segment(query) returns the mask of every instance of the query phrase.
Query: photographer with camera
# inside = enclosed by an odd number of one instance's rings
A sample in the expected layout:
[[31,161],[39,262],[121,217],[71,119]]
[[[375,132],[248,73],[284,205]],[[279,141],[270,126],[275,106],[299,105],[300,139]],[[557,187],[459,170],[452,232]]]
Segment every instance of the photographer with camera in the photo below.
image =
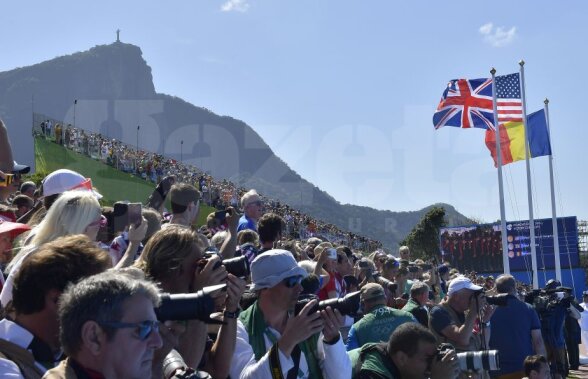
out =
[[459,368],[454,349],[441,352],[437,350],[435,336],[427,329],[418,323],[410,322],[401,325],[391,334],[387,343],[370,343],[349,352],[353,368],[353,379],[402,379],[406,378],[423,379],[427,378],[434,379],[453,379],[459,376]]
[[539,316],[541,323],[541,329],[547,353],[547,358],[550,363],[552,374],[555,379],[560,379],[566,377],[566,367],[568,363],[566,351],[566,345],[564,335],[564,325],[571,303],[571,297],[566,288],[561,287],[561,283],[551,278],[546,284],[544,290],[534,290],[524,298],[526,302],[532,303]]
[[419,323],[428,328],[429,313],[426,306],[429,296],[429,286],[424,282],[419,281],[415,281],[411,288],[410,294],[410,298],[407,303],[401,310],[411,313]]
[[407,322],[417,322],[417,320],[408,312],[391,308],[386,306],[387,301],[384,289],[380,284],[374,283],[369,283],[361,288],[361,294],[360,298],[364,316],[352,326],[349,332],[346,348],[348,351],[362,346],[367,343],[371,343],[380,342],[388,340],[391,333],[400,325]]
[[338,310],[333,311],[330,306],[318,312],[310,312],[317,304],[316,300],[309,301],[297,315],[292,314],[302,290],[301,281],[307,276],[307,272],[297,264],[291,253],[287,251],[275,249],[266,252],[255,259],[251,266],[252,290],[257,292],[258,298],[251,306],[241,313],[238,325],[236,347],[231,363],[230,378],[292,378],[351,378],[351,365],[339,331],[344,318]]
[[513,276],[504,273],[496,279],[496,289],[499,294],[506,294],[506,305],[498,307],[491,318],[492,331],[489,343],[490,348],[499,350],[501,367],[499,371],[493,372],[493,376],[503,379],[518,378],[523,377],[523,363],[526,357],[534,354],[546,356],[545,348],[541,332],[541,325],[537,313],[532,306],[519,300],[517,296],[516,282]]
[[186,330],[179,338],[179,344],[176,349],[189,367],[198,368],[205,354],[207,358],[204,368],[212,375],[216,377],[228,377],[229,361],[225,358],[232,355],[235,344],[236,332],[236,319],[239,313],[238,303],[245,287],[245,282],[238,277],[227,273],[225,266],[220,264],[220,258],[215,256],[205,260],[202,253],[203,249],[197,234],[190,229],[180,226],[171,226],[154,234],[147,244],[137,264],[139,268],[143,269],[147,276],[160,284],[162,291],[173,294],[192,294],[203,289],[204,287],[226,283],[227,287],[226,297],[222,292],[216,296],[216,300],[224,303],[224,324],[220,328],[217,339],[209,351],[206,351],[207,333],[206,324],[201,320],[208,320],[210,314],[194,314],[193,319],[188,320],[185,325]]
[[[432,308],[429,317],[429,327],[440,343],[448,342],[454,345],[458,352],[473,351],[478,351],[487,345],[490,334],[489,321],[493,312],[493,308],[486,304],[485,297],[481,292],[482,287],[473,284],[469,278],[462,275],[451,280],[448,289],[447,297],[438,305]],[[476,374],[478,378],[487,377],[486,373],[481,372]]]

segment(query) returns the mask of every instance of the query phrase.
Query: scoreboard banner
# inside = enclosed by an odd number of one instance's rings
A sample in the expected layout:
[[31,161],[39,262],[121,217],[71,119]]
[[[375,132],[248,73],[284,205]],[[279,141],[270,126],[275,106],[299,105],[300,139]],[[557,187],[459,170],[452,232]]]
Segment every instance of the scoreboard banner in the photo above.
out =
[[[501,229],[499,222],[492,224],[481,224],[466,226],[440,228],[440,250],[444,261],[448,261],[462,272],[470,271],[483,272],[503,272]],[[529,221],[506,222],[509,264],[511,271],[531,270],[531,255]],[[557,218],[561,268],[577,267],[579,264],[577,222],[576,217]],[[538,270],[549,270],[555,268],[555,260],[552,219],[535,219],[535,230]]]

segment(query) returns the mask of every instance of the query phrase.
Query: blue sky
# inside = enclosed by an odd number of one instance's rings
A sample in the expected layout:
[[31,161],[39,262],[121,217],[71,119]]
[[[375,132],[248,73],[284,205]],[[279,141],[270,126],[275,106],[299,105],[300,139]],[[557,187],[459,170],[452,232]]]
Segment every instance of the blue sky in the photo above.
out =
[[[121,41],[141,46],[145,60],[151,65],[156,91],[180,97],[217,113],[241,119],[253,127],[286,163],[341,202],[397,211],[415,210],[436,202],[449,202],[465,215],[490,222],[499,218],[497,176],[484,141],[484,130],[434,129],[430,120],[448,79],[486,77],[493,66],[501,75],[519,70],[517,62],[524,57],[528,112],[542,108],[545,96],[549,98],[559,214],[588,219],[588,206],[583,192],[588,180],[582,165],[588,133],[582,126],[582,99],[577,90],[583,84],[588,28],[584,19],[587,9],[585,2],[509,1],[482,2],[316,1],[223,0],[190,2],[121,1],[81,2],[4,2],[1,7],[0,44],[4,50],[0,63],[0,72],[113,42],[116,28],[121,28]],[[528,218],[524,161],[505,166],[506,217],[511,220]],[[550,217],[551,213],[547,157],[532,160],[536,217]]]

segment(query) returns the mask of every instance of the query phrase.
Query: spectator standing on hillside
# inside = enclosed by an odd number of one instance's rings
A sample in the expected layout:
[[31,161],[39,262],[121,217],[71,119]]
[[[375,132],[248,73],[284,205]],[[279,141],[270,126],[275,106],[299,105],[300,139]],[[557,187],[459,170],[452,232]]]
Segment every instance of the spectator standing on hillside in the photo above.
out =
[[243,209],[243,215],[239,221],[238,231],[246,229],[251,229],[257,232],[257,222],[261,217],[263,213],[263,203],[259,195],[256,190],[252,189],[244,194],[241,199],[241,205]]

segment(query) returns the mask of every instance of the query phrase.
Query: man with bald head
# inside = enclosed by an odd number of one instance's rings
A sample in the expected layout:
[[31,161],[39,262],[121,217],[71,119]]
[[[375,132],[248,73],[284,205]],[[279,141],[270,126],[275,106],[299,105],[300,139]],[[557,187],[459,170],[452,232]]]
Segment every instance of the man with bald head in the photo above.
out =
[[506,306],[498,307],[491,318],[492,332],[489,348],[499,350],[500,357],[500,371],[496,373],[506,378],[519,378],[524,376],[523,365],[526,357],[534,354],[546,356],[546,352],[542,337],[541,326],[537,313],[531,305],[517,299],[516,282],[513,276],[504,273],[497,278],[496,285],[497,292],[506,296]]

